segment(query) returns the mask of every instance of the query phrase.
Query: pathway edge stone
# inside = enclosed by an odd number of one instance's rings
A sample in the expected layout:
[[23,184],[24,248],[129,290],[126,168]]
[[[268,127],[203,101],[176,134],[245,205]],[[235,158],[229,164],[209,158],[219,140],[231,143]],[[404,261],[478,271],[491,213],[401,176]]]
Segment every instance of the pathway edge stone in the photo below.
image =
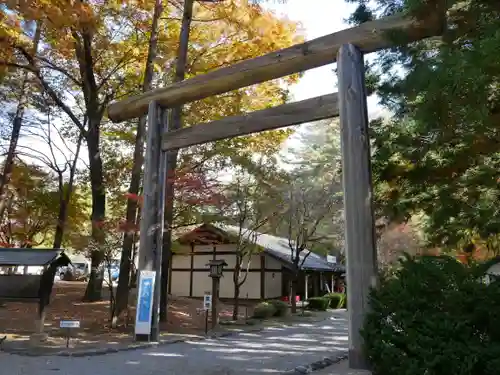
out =
[[346,350],[344,351],[336,352],[332,357],[326,357],[322,360],[316,361],[306,365],[302,365],[298,366],[291,370],[286,371],[281,373],[283,375],[305,375],[331,366],[347,359],[348,357],[348,351]]

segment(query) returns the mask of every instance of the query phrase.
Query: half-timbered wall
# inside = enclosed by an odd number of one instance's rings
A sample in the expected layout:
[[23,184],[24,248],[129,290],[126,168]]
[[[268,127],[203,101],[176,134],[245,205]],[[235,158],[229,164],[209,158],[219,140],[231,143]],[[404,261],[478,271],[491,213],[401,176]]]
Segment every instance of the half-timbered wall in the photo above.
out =
[[[175,252],[172,258],[172,267],[170,293],[177,296],[194,297],[201,297],[207,292],[211,292],[212,282],[209,276],[209,269],[207,265],[211,259],[224,259],[227,265],[224,269],[224,273],[220,283],[220,298],[234,298],[234,286],[233,277],[236,261],[235,244],[218,244],[216,245],[203,245],[183,246]],[[281,263],[275,259],[264,253],[252,255],[247,279],[240,289],[240,299],[265,299],[282,297],[282,286]],[[247,266],[246,260],[243,267]]]

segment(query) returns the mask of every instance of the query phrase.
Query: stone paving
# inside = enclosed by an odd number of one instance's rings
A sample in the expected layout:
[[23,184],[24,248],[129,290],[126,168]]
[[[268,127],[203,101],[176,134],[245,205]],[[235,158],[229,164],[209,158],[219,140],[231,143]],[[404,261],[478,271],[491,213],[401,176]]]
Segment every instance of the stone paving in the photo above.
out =
[[328,358],[345,355],[348,343],[346,315],[337,313],[326,320],[313,323],[303,323],[292,326],[267,328],[263,331],[254,333],[243,333],[233,336],[200,341],[196,340],[139,350],[119,352],[100,356],[71,358],[72,357],[29,357],[0,353],[0,374],[17,375],[134,375],[226,375],[239,374],[252,375],[272,373],[278,374]]

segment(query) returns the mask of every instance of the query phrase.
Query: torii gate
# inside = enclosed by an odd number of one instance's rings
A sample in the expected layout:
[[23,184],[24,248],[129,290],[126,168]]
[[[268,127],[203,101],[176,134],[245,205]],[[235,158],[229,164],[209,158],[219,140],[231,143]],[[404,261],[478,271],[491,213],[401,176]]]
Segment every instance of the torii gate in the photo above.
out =
[[[148,122],[144,185],[144,199],[140,225],[139,270],[156,271],[155,300],[153,304],[153,315],[149,340],[157,341],[159,332],[158,315],[161,273],[162,241],[164,224],[165,183],[167,178],[166,155],[168,151],[228,138],[340,116],[347,267],[347,289],[349,305],[349,365],[355,369],[368,369],[368,364],[362,353],[362,339],[360,332],[368,306],[368,290],[376,284],[377,267],[372,197],[370,154],[363,54],[385,49],[395,45],[387,37],[386,32],[402,30],[407,36],[407,43],[441,34],[443,27],[440,16],[436,13],[424,22],[396,15],[369,22],[300,44],[245,61],[111,104],[108,109],[108,117],[116,123],[148,114]],[[168,109],[189,102],[329,64],[337,61],[339,93],[335,93],[237,116],[231,117],[174,131],[168,132]]]

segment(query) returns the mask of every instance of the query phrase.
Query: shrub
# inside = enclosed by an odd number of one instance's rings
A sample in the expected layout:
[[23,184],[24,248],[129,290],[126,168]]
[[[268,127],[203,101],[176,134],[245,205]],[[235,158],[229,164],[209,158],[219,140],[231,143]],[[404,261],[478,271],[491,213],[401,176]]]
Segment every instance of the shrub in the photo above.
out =
[[255,308],[253,314],[253,318],[258,319],[267,319],[275,315],[276,311],[276,307],[272,304],[268,302],[260,302]]
[[330,308],[335,309],[345,308],[346,296],[345,294],[341,293],[329,293],[324,296],[324,297],[329,299],[330,301]]
[[366,317],[362,333],[365,344],[365,351],[371,363],[374,375],[385,374],[418,375],[422,374],[437,375],[491,375],[499,372],[500,364],[500,325],[497,321],[500,317],[500,281],[487,284],[481,282],[479,267],[461,264],[451,257],[436,257],[424,256],[412,258],[408,257],[401,261],[401,266],[394,275],[381,277],[378,288],[371,291],[369,298],[372,311]]
[[312,297],[307,300],[308,304],[308,308],[312,310],[326,311],[328,308],[330,304],[330,299],[326,297]]
[[274,314],[274,316],[281,317],[288,315],[289,311],[289,307],[287,303],[283,301],[279,300],[272,300],[268,302],[272,305],[273,305],[276,311]]

